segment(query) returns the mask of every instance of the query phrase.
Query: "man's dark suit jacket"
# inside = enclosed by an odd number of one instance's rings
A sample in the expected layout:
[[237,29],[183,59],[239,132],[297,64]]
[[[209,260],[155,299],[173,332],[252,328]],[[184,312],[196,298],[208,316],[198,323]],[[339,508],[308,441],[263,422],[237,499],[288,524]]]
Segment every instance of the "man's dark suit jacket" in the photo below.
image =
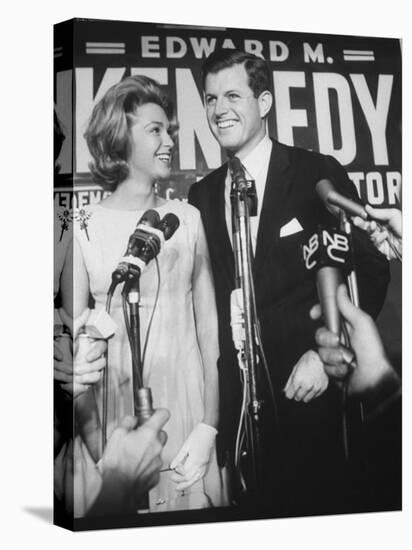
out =
[[[253,270],[258,314],[260,321],[263,344],[275,392],[279,418],[277,427],[269,421],[269,438],[277,429],[279,437],[273,437],[274,454],[283,455],[286,468],[298,472],[293,476],[303,492],[309,477],[322,475],[326,485],[334,482],[336,462],[342,460],[340,400],[338,391],[332,383],[322,396],[307,404],[286,400],[282,391],[298,359],[309,349],[316,349],[314,335],[317,325],[309,318],[309,310],[317,301],[315,282],[305,270],[302,258],[302,247],[320,224],[337,226],[337,220],[328,212],[315,191],[315,184],[321,179],[327,177],[347,196],[357,197],[356,192],[345,171],[334,158],[284,145],[272,140],[273,144],[259,225]],[[220,354],[218,365],[220,390],[220,415],[218,451],[222,463],[225,450],[232,451],[239,417],[241,394],[239,369],[232,341],[230,322],[230,296],[234,286],[234,258],[225,220],[224,191],[227,168],[225,164],[200,181],[191,186],[188,201],[200,210],[207,238],[214,277],[218,315]],[[360,230],[356,237],[355,255],[362,308],[375,317],[383,305],[389,278],[388,262],[369,242]],[[296,217],[304,231],[281,237],[281,228]],[[309,484],[306,492],[313,490]]]

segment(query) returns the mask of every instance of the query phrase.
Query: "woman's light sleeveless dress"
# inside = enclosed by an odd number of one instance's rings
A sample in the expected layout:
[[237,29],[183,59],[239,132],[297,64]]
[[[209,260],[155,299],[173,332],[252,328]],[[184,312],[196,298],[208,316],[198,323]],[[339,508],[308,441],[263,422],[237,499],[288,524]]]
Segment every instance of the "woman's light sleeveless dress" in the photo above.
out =
[[[160,276],[160,293],[150,332],[144,363],[144,385],[152,389],[154,408],[166,407],[172,416],[165,427],[168,437],[162,456],[163,468],[167,468],[192,430],[203,419],[204,385],[203,367],[197,337],[192,295],[192,276],[198,237],[205,239],[199,213],[194,207],[175,199],[156,208],[161,218],[171,211],[179,218],[180,224],[176,232],[164,245],[158,257]],[[74,216],[75,253],[81,253],[89,276],[90,289],[95,301],[95,308],[105,308],[107,292],[111,281],[111,275],[125,252],[128,241],[144,211],[121,211],[107,208],[98,204],[78,211]],[[133,414],[131,356],[124,320],[119,285],[113,297],[110,314],[117,326],[116,334],[109,340],[108,359],[109,400],[108,405],[108,436],[123,416]],[[214,449],[206,476],[184,492],[177,492],[168,472],[161,473],[160,483],[150,492],[150,512],[193,509],[227,505],[227,500]],[[77,517],[84,515],[100,487],[99,474],[83,442],[77,436],[74,445],[74,512]],[[143,350],[147,328],[154,304],[158,282],[156,263],[153,259],[143,271],[140,280],[140,300],[141,346]],[[94,387],[99,412],[101,416],[101,382]],[[74,274],[74,287],[76,287],[76,274]]]

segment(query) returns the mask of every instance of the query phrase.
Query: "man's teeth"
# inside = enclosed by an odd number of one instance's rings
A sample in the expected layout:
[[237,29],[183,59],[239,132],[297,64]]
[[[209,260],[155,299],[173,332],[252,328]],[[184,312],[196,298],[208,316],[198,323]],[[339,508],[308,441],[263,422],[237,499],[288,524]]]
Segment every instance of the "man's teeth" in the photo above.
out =
[[234,126],[235,122],[236,121],[230,120],[227,120],[223,121],[219,121],[218,120],[217,125],[219,129],[225,129]]
[[159,154],[161,155],[157,155],[160,160],[162,161],[169,162],[171,157],[169,156],[171,155],[165,154]]

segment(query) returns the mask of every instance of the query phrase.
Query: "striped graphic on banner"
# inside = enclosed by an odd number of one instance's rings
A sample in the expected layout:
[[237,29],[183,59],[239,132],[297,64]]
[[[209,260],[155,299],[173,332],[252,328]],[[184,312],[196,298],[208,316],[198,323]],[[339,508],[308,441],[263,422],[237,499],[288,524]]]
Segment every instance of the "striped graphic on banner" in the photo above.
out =
[[103,42],[86,42],[86,54],[126,54],[126,47],[125,43]]
[[343,53],[344,61],[375,61],[375,58],[374,51],[370,50],[343,50]]
[[62,57],[63,55],[63,50],[62,46],[59,46],[54,48],[54,58]]
[[164,29],[173,29],[177,30],[179,29],[194,30],[199,31],[197,30],[208,31],[219,31],[226,32],[227,28],[223,27],[205,26],[194,25],[174,24],[160,24],[155,25],[159,28]]

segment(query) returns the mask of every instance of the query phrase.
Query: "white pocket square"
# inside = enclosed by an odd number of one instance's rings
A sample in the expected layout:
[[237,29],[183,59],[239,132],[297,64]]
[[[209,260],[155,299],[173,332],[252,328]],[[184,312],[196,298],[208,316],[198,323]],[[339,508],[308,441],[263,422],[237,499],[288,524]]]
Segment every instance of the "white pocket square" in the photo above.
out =
[[293,218],[292,220],[283,226],[280,230],[280,238],[284,237],[303,231],[303,227],[302,227],[297,219],[298,218]]

